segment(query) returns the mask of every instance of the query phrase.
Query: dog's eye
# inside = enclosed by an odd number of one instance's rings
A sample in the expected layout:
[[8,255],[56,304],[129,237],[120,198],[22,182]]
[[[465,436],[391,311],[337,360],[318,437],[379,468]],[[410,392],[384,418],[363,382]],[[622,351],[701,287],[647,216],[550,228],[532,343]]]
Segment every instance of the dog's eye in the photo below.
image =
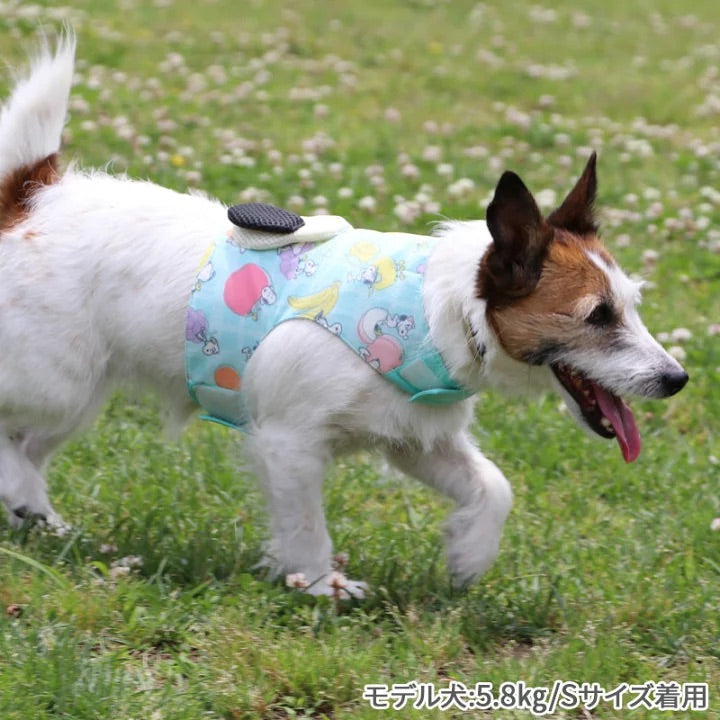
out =
[[597,327],[603,327],[612,323],[615,318],[614,312],[611,306],[606,302],[602,302],[598,304],[586,318],[586,322]]

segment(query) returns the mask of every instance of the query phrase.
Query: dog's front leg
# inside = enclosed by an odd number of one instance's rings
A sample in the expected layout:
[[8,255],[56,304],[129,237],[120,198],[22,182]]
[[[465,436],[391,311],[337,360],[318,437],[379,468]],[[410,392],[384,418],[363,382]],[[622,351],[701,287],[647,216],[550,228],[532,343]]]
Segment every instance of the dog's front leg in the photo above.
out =
[[306,591],[310,594],[362,598],[367,588],[365,583],[337,577],[332,571],[332,543],[327,530],[322,501],[322,488],[326,463],[329,458],[326,449],[313,443],[306,437],[298,437],[295,427],[266,423],[255,431],[248,439],[247,447],[266,496],[270,515],[271,544],[263,564],[270,567],[274,575],[301,573],[308,584]]
[[35,463],[28,454],[28,439],[20,434],[9,436],[0,434],[0,499],[6,508],[9,522],[12,526],[17,527],[30,520],[41,520],[51,528],[61,533],[67,531],[67,526],[53,508],[47,495],[46,483],[39,466],[40,462]]
[[496,465],[483,456],[468,436],[463,434],[451,440],[438,441],[429,453],[413,445],[390,449],[388,459],[405,472],[419,479],[447,495],[458,503],[458,508],[451,514],[446,530],[447,556],[448,565],[456,584],[465,584],[476,578],[489,568],[498,554],[500,536],[512,503],[512,493],[509,483]]

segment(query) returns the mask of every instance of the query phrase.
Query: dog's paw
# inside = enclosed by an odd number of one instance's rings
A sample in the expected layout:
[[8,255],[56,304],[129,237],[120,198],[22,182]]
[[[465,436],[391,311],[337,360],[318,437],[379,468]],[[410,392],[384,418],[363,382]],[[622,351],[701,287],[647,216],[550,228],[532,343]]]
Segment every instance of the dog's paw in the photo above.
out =
[[293,573],[286,576],[286,582],[288,586],[314,596],[326,596],[334,599],[345,600],[355,599],[364,600],[370,590],[367,583],[347,578],[344,574],[338,571],[333,571],[311,582],[307,580],[303,573]]
[[38,525],[47,532],[57,537],[64,537],[70,533],[72,529],[72,526],[65,522],[61,516],[53,511],[46,515],[44,519],[39,521]]
[[72,527],[66,523],[59,514],[52,510],[48,512],[40,512],[34,511],[26,505],[20,505],[9,510],[8,515],[9,522],[12,527],[17,529],[26,525],[33,525],[50,533],[58,537],[62,537],[68,534]]

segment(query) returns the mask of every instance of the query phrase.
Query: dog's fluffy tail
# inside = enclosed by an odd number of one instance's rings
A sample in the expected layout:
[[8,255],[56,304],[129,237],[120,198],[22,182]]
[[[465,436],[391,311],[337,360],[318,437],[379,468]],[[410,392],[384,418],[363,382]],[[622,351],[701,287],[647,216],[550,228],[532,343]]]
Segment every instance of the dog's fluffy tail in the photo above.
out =
[[0,111],[0,179],[23,166],[31,165],[59,151],[62,131],[66,117],[70,90],[73,74],[75,47],[76,43],[74,33],[66,31],[58,40],[54,54],[46,43],[31,65],[29,72],[17,81],[11,95]]
[[66,116],[73,73],[76,41],[73,31],[67,30],[59,37],[54,53],[46,42],[38,55],[31,64],[29,72],[18,79],[10,96],[0,111],[0,226],[11,224],[29,199],[33,186],[48,184],[57,179],[57,154],[60,149],[62,132]]

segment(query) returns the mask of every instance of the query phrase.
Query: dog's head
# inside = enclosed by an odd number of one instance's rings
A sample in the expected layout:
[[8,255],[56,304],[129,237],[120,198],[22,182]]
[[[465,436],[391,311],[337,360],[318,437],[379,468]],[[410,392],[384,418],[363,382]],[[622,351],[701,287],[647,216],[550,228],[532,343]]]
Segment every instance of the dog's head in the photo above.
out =
[[667,397],[680,391],[689,379],[685,371],[650,335],[637,313],[641,285],[627,277],[599,240],[593,206],[596,193],[596,157],[594,153],[577,183],[559,208],[544,219],[533,197],[518,176],[508,171],[501,177],[487,211],[487,225],[494,241],[484,256],[478,272],[477,294],[486,302],[486,318],[504,351],[513,359],[532,365],[546,366],[552,371],[553,383],[578,423],[604,438],[616,437],[627,462],[633,461],[640,452],[640,437],[632,413],[621,397],[629,395],[651,398]]

